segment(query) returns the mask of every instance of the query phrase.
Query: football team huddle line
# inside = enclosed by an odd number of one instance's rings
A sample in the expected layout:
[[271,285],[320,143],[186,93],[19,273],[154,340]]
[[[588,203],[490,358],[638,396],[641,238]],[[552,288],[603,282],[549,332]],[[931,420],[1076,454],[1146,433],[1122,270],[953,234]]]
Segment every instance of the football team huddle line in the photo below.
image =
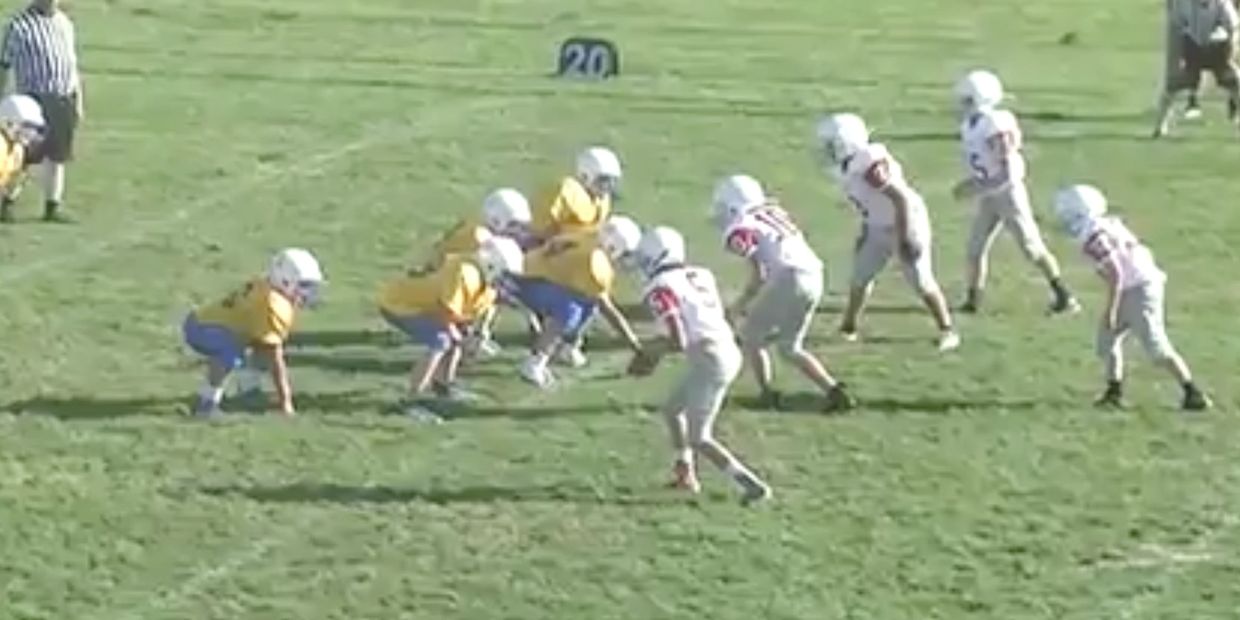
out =
[[[746,364],[753,372],[765,407],[781,409],[781,396],[772,386],[771,346],[821,390],[826,411],[847,410],[857,403],[804,342],[823,292],[823,264],[788,212],[753,178],[739,173],[718,181],[713,192],[713,218],[727,250],[751,264],[751,278],[730,306],[722,301],[714,274],[688,262],[684,236],[668,226],[643,227],[629,217],[612,214],[611,200],[623,175],[617,155],[604,147],[591,147],[578,156],[575,175],[563,178],[534,211],[521,192],[504,187],[485,198],[480,219],[467,218],[448,231],[417,266],[383,284],[376,304],[383,319],[426,351],[412,366],[404,413],[415,421],[441,422],[445,405],[470,398],[456,380],[463,355],[494,356],[499,350],[490,334],[500,305],[518,308],[528,319],[534,341],[518,372],[524,380],[544,390],[557,384],[552,362],[574,367],[586,365],[581,333],[601,313],[632,351],[629,375],[649,376],[667,354],[683,353],[688,368],[663,407],[674,452],[674,486],[691,492],[699,489],[694,456],[704,457],[736,482],[746,503],[770,497],[770,487],[713,437],[712,426],[730,387]],[[817,136],[826,164],[863,221],[855,250],[849,298],[839,329],[845,340],[858,340],[860,318],[877,276],[894,255],[939,329],[937,348],[945,353],[961,346],[948,305],[933,272],[929,210],[885,145],[872,141],[863,119],[853,114],[832,114],[818,123]],[[1041,238],[1026,187],[1021,131],[1015,114],[1000,107],[1005,93],[999,78],[989,71],[970,71],[956,86],[966,177],[952,189],[956,199],[976,201],[977,209],[967,249],[967,294],[959,310],[972,313],[981,310],[989,250],[1001,226],[1007,229],[1046,279],[1052,293],[1050,314],[1072,313],[1081,307],[1061,279],[1058,263]],[[196,398],[196,415],[218,416],[228,378],[236,371],[238,400],[262,399],[262,372],[270,371],[282,414],[295,413],[283,350],[298,309],[315,305],[323,275],[316,257],[304,249],[292,248],[277,253],[265,278],[254,279],[219,302],[192,310],[182,326],[186,343],[209,361],[206,381]],[[1123,339],[1133,331],[1151,357],[1173,375],[1183,388],[1183,409],[1200,410],[1211,405],[1166,334],[1163,318],[1165,276],[1149,251],[1116,217],[1106,215],[1107,199],[1093,186],[1072,184],[1054,197],[1055,216],[1103,277],[1108,293],[1097,334],[1097,352],[1104,364],[1106,387],[1098,405],[1122,406]],[[640,340],[611,297],[619,272],[635,275],[643,287],[642,300],[665,331],[658,337]]]

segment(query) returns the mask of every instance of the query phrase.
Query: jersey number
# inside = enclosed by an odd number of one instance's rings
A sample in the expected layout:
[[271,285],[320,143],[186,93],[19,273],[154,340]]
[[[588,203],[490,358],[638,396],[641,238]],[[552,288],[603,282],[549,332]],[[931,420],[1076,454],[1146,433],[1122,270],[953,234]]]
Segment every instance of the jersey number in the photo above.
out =
[[549,258],[561,255],[577,247],[577,242],[572,240],[558,239],[553,239],[546,243],[542,250],[544,256]]
[[244,287],[243,287],[234,291],[227,295],[221,303],[222,306],[229,309],[233,308],[250,294],[254,287],[254,283],[247,283]]
[[711,288],[701,282],[697,271],[688,271],[686,274],[686,279],[689,284],[700,297],[699,301],[707,308],[714,308],[718,307],[717,296]]
[[789,215],[783,209],[772,207],[766,207],[754,210],[753,217],[775,231],[781,238],[791,236],[796,236],[800,234],[800,231]]
[[982,163],[982,157],[979,153],[971,152],[968,158],[968,163],[970,168],[973,172],[976,179],[982,181],[986,181],[989,177],[989,173],[987,169]]
[[850,202],[856,210],[857,212],[861,214],[862,218],[868,220],[869,216],[868,211],[860,200],[855,197],[851,195],[846,196]]

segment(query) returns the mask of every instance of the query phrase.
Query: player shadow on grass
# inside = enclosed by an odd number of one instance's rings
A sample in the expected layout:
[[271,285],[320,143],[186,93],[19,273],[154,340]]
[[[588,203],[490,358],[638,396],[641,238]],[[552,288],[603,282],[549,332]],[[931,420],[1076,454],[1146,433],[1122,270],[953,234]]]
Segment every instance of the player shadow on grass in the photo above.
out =
[[458,488],[400,488],[388,486],[358,486],[329,483],[293,483],[285,485],[259,486],[217,486],[200,488],[198,492],[215,497],[241,496],[261,503],[323,503],[353,505],[380,504],[399,504],[419,502],[441,505],[458,504],[525,503],[564,503],[598,505],[643,506],[683,503],[681,499],[673,497],[642,496],[638,490],[622,487],[606,489],[599,489],[576,483],[556,483],[515,487],[492,485],[465,486]]
[[[976,398],[962,397],[937,398],[933,397],[868,397],[864,394],[857,394],[858,408],[848,415],[863,415],[867,412],[893,413],[908,413],[943,414],[1006,410],[1029,410],[1053,404],[1045,401],[1026,399],[980,397]],[[784,395],[783,412],[820,414],[823,403],[821,395],[810,392],[799,392]],[[755,395],[731,398],[730,404],[744,410],[761,411],[765,409]]]
[[[920,306],[909,304],[901,305],[878,303],[876,304],[867,304],[864,311],[865,314],[884,315],[894,315],[923,314],[927,312],[924,306]],[[845,309],[845,305],[841,303],[821,303],[816,310],[816,314],[842,315]]]
[[323,330],[299,332],[294,332],[288,342],[289,349],[296,349],[300,347],[333,347],[352,346],[395,347],[404,343],[404,339],[394,331],[376,328],[375,329],[341,330]]
[[[14,402],[0,406],[0,410],[19,415],[35,415],[52,417],[67,421],[78,420],[95,420],[131,417],[189,417],[192,395],[181,394],[174,396],[158,396],[115,398],[101,397],[37,397]],[[374,393],[360,391],[327,393],[299,393],[294,396],[298,408],[303,411],[355,412],[361,410],[372,410],[381,406],[381,402]],[[244,407],[226,400],[222,406],[225,413],[240,415],[261,413],[259,410]],[[269,404],[268,410],[275,411],[275,404]]]

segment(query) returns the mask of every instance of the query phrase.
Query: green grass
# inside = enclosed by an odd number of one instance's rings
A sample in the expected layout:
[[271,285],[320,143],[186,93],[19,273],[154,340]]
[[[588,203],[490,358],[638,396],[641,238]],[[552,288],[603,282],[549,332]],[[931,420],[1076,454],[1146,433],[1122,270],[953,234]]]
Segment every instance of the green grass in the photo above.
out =
[[[74,3],[91,96],[70,195],[82,225],[60,228],[27,223],[0,229],[0,395],[0,616],[4,619],[248,618],[617,619],[1233,618],[1240,605],[1240,472],[1234,464],[1237,349],[1231,342],[1240,290],[1228,277],[1239,265],[1231,244],[1240,225],[1230,189],[1237,148],[1219,113],[1162,144],[1144,140],[1159,62],[1157,9],[1114,0],[979,3],[650,0],[555,2],[548,0],[375,0],[370,2],[115,0]],[[939,278],[958,297],[967,209],[947,196],[959,170],[950,99],[951,79],[978,63],[1002,72],[1026,121],[1036,203],[1045,222],[1052,188],[1071,179],[1099,182],[1170,273],[1171,335],[1218,400],[1219,412],[1189,419],[1173,410],[1178,391],[1132,350],[1131,412],[1097,413],[1087,406],[1100,381],[1091,346],[1099,288],[1080,257],[1047,229],[1088,312],[1066,320],[1044,319],[1042,285],[1006,239],[997,248],[990,313],[960,321],[966,345],[950,358],[932,353],[930,324],[894,272],[884,277],[866,330],[876,341],[852,347],[830,339],[841,300],[827,301],[812,342],[869,405],[847,418],[728,410],[720,432],[776,485],[777,501],[754,511],[737,507],[720,477],[706,475],[706,496],[692,504],[659,488],[669,462],[661,422],[645,412],[675,379],[671,369],[642,384],[615,378],[624,356],[604,347],[568,389],[541,396],[513,379],[515,355],[465,371],[496,400],[442,428],[413,427],[380,412],[400,394],[411,350],[385,331],[371,304],[377,284],[431,236],[501,183],[531,191],[565,171],[578,147],[599,141],[615,146],[626,164],[624,211],[686,230],[693,254],[738,288],[744,267],[725,259],[704,215],[713,178],[743,168],[775,187],[830,262],[833,291],[842,289],[855,222],[810,157],[814,117],[832,108],[863,111],[931,202]],[[179,347],[178,320],[190,305],[222,294],[287,243],[314,248],[330,276],[327,306],[305,316],[291,357],[302,417],[292,422],[248,416],[210,426],[183,417],[200,369]],[[624,51],[624,78],[608,84],[567,84],[548,77],[558,41],[576,33],[613,37]],[[1068,29],[1080,33],[1076,46],[1055,44]],[[34,217],[37,191],[23,205]]]

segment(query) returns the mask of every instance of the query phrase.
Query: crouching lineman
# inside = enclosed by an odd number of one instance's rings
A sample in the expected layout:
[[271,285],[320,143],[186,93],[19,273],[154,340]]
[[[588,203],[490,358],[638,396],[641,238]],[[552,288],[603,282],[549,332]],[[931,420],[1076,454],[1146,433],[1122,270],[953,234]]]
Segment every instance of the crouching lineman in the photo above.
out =
[[639,271],[645,280],[644,299],[651,312],[667,329],[667,336],[648,343],[629,365],[629,374],[645,377],[653,372],[664,354],[671,352],[684,352],[688,368],[663,408],[675,455],[673,487],[695,493],[700,490],[694,455],[701,455],[736,482],[745,505],[771,497],[771,488],[713,436],[713,427],[729,388],[741,371],[743,360],[728,322],[714,275],[707,269],[686,265],[685,240],[676,230],[658,226],[644,235],[636,251]]
[[[531,212],[528,202],[519,191],[509,188],[501,188],[490,193],[484,200],[480,218],[465,217],[443,234],[433,247],[431,256],[425,258],[420,267],[421,271],[432,271],[451,255],[475,255],[484,242],[494,236],[510,238],[523,247],[530,241]],[[493,305],[468,327],[464,345],[466,352],[484,357],[494,357],[500,352],[500,348],[493,338],[492,329],[497,315],[498,305]]]
[[[595,146],[587,148],[577,155],[574,175],[562,177],[540,194],[534,206],[531,240],[527,250],[560,235],[595,232],[610,217],[613,199],[623,175],[618,156],[608,148]],[[583,359],[580,334],[570,347],[562,349],[561,361],[571,364]],[[540,322],[543,316],[531,316],[530,321],[531,331],[536,333],[541,329]]]
[[622,175],[621,165],[616,153],[603,147],[589,147],[577,156],[575,175],[563,177],[541,195],[534,206],[532,232],[537,241],[545,241],[562,234],[596,230],[609,218],[612,208],[612,200],[618,188]]
[[461,356],[464,330],[493,307],[497,300],[497,283],[500,279],[519,274],[523,267],[523,255],[517,243],[508,237],[492,236],[480,242],[477,251],[471,254],[451,254],[430,271],[411,271],[386,283],[381,290],[379,298],[380,315],[392,326],[405,334],[416,344],[426,348],[426,355],[412,365],[409,380],[409,394],[403,407],[405,415],[414,421],[435,423],[442,422],[443,402],[461,399],[462,394],[456,384],[457,371]]
[[965,168],[968,176],[954,187],[953,194],[957,199],[975,199],[977,203],[967,249],[966,272],[967,296],[960,309],[964,312],[975,313],[980,309],[988,268],[988,255],[1001,226],[1009,232],[1027,259],[1035,265],[1047,281],[1053,295],[1049,310],[1053,315],[1078,311],[1079,305],[1063,282],[1057,260],[1047,247],[1032,212],[1028,190],[1025,183],[1026,162],[1022,154],[1022,133],[1015,115],[1010,111],[998,108],[1004,97],[1002,82],[990,71],[976,70],[967,74],[955,85],[955,94],[963,119],[960,129]]
[[781,408],[780,393],[772,387],[773,371],[768,346],[773,341],[777,343],[780,353],[824,393],[826,411],[841,411],[855,405],[842,386],[827,370],[819,359],[804,348],[812,319],[823,294],[823,264],[790,215],[767,195],[757,180],[747,175],[732,175],[717,182],[713,199],[714,221],[723,233],[726,250],[748,260],[751,268],[750,279],[729,313],[734,317],[745,316],[740,332],[743,349],[760,389],[763,406],[775,409]]
[[317,259],[305,249],[290,248],[280,251],[272,260],[265,278],[253,279],[218,302],[192,310],[183,323],[183,337],[188,346],[209,361],[206,380],[197,397],[193,412],[198,416],[210,417],[218,415],[226,381],[234,370],[239,370],[239,387],[242,398],[252,399],[261,395],[261,379],[256,370],[263,363],[269,366],[279,402],[280,412],[291,417],[295,412],[284,351],[284,345],[292,329],[298,308],[312,306],[317,302],[323,275]]
[[527,254],[525,275],[513,279],[510,297],[530,312],[545,319],[541,332],[537,334],[530,356],[520,366],[520,376],[527,381],[545,390],[553,385],[556,379],[548,367],[551,356],[562,357],[573,367],[583,367],[587,361],[577,346],[581,335],[598,309],[634,352],[640,351],[640,343],[628,322],[615,304],[611,295],[615,281],[616,266],[631,264],[632,254],[641,238],[640,227],[632,220],[623,216],[612,216],[597,232],[587,231],[563,234],[553,238]]
[[872,291],[874,281],[894,252],[898,256],[907,282],[915,289],[930,312],[939,330],[938,347],[941,352],[957,349],[961,341],[954,329],[950,312],[933,272],[931,256],[931,230],[928,212],[923,199],[908,183],[899,164],[882,144],[870,142],[869,132],[862,119],[854,114],[835,114],[821,121],[816,132],[834,176],[841,183],[843,192],[862,217],[861,233],[856,243],[850,295],[840,330],[846,340],[857,340],[859,317]]
[[1100,406],[1122,407],[1123,354],[1122,345],[1128,331],[1135,332],[1150,357],[1174,376],[1183,388],[1182,408],[1186,410],[1203,410],[1209,408],[1210,400],[1194,383],[1188,366],[1172,345],[1164,326],[1164,294],[1166,275],[1156,264],[1152,252],[1117,218],[1106,215],[1108,201],[1098,189],[1087,185],[1074,185],[1060,191],[1055,198],[1055,212],[1063,227],[1079,244],[1107,285],[1107,298],[1097,334],[1097,352],[1104,362],[1107,386],[1098,402]]
[[46,124],[40,105],[32,97],[17,94],[4,97],[0,102],[0,176],[0,222],[13,222],[12,205],[20,189],[28,152],[34,148],[41,139]]

